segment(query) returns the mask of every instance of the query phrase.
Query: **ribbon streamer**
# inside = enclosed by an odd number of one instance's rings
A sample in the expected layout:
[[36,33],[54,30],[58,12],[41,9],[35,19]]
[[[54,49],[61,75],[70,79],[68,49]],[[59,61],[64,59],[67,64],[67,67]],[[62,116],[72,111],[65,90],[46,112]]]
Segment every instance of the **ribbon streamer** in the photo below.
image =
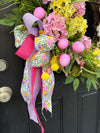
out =
[[[42,125],[36,110],[35,105],[36,99],[41,87],[42,108],[42,111],[44,108],[52,113],[52,103],[51,101],[53,92],[54,84],[54,75],[52,70],[51,70],[49,62],[50,58],[50,53],[49,51],[54,48],[54,39],[51,37],[43,35],[36,37],[34,36],[38,36],[38,30],[41,29],[42,29],[42,21],[37,18],[31,14],[30,13],[26,13],[23,17],[23,20],[27,28],[27,30],[24,25],[20,25],[16,27],[15,27],[14,31],[15,39],[15,45],[16,47],[20,46],[16,53],[16,55],[17,55],[25,60],[26,60],[26,62],[24,70],[24,74],[22,83],[21,88],[21,93],[24,99],[28,104],[28,108],[30,119],[34,120],[37,124],[38,122],[41,127],[41,132],[44,133],[44,129]],[[49,74],[49,79],[45,80],[43,80],[41,79],[41,75],[45,72]],[[34,22],[38,22],[39,28],[40,29],[33,27],[32,26]],[[43,41],[43,42],[41,41],[42,39]],[[28,29],[28,33],[27,31]],[[35,41],[35,45],[34,43]],[[22,37],[23,36],[25,37]]]

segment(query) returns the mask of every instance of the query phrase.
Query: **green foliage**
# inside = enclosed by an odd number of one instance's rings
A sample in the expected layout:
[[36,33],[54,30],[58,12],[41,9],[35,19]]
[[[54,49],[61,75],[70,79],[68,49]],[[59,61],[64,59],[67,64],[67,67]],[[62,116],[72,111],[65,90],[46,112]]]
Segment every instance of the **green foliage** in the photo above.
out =
[[75,78],[73,82],[73,87],[75,92],[77,89],[78,89],[79,85],[80,82],[78,78]]
[[80,74],[80,67],[78,65],[74,65],[73,69],[72,70],[71,75],[74,77],[78,77]]
[[93,87],[97,90],[98,89],[97,86],[96,82],[94,81],[92,81]]
[[87,1],[91,1],[89,0],[71,0],[71,3],[82,2]]
[[85,78],[81,76],[80,75],[80,79],[83,84],[85,82]]
[[[22,19],[23,15],[28,12],[33,13],[34,9],[38,6],[41,6],[42,2],[42,0],[20,0],[22,1],[18,0],[3,0],[0,2],[0,6],[4,6],[5,7],[0,9],[1,10],[3,10],[9,8],[9,7],[14,5],[15,3],[17,7],[18,5],[17,9],[15,6],[12,10],[12,13],[3,15],[5,16],[3,20],[2,18],[0,21],[0,24],[9,26],[16,25],[14,26],[21,24],[23,24]],[[6,4],[10,4],[8,6],[4,5]]]
[[91,86],[92,85],[90,80],[88,79],[87,78],[86,84],[88,91],[90,90]]
[[75,62],[75,60],[73,59],[68,66],[65,67],[65,72],[67,73],[71,73],[71,70]]
[[69,84],[73,82],[74,79],[75,78],[70,75],[66,78],[65,83],[65,84]]
[[[14,24],[14,22],[13,21],[9,21],[9,19],[3,18],[5,19],[1,19],[0,22],[1,25],[13,26]],[[11,17],[11,19],[12,19],[12,18]]]

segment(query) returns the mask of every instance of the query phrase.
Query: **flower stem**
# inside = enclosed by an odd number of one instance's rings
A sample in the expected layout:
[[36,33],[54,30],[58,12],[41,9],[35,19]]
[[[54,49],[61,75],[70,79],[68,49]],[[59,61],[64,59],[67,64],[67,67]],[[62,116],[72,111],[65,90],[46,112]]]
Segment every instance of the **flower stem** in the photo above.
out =
[[0,11],[4,10],[18,3],[13,3],[5,7],[0,9]]
[[36,0],[38,3],[41,8],[41,5],[39,1],[40,0]]
[[89,70],[83,67],[83,70],[87,72],[92,74],[97,75],[97,73]]

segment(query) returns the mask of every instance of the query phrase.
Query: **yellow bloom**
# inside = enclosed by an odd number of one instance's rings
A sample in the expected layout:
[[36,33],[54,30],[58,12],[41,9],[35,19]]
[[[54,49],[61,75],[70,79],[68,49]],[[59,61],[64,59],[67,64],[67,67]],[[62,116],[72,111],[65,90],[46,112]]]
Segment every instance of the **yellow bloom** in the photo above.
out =
[[99,55],[100,53],[100,49],[98,48],[96,48],[93,53],[95,55]]
[[68,26],[69,24],[69,27],[68,32],[69,32],[68,36],[70,37],[76,34],[78,32],[83,34],[81,35],[84,35],[86,31],[87,26],[88,28],[87,22],[88,21],[81,16],[79,15],[77,16],[73,19],[67,20],[66,22]]
[[[58,14],[62,16],[67,18],[67,19],[72,16],[72,15],[75,11],[75,9],[73,9],[73,5],[69,3],[71,3],[71,0],[53,0],[53,2],[51,2],[50,7],[51,10],[52,8],[54,12],[55,10],[57,15]],[[62,11],[62,9],[63,9],[63,10]]]
[[51,65],[51,69],[54,71],[57,71],[59,69],[59,65],[56,63],[55,63]]
[[58,63],[57,62],[57,56],[53,56],[50,62],[50,64]]
[[45,81],[49,79],[50,77],[50,75],[46,72],[44,72],[41,77],[43,81],[44,79]]
[[35,44],[39,42],[39,38],[35,38]]
[[44,32],[43,30],[42,30],[39,31],[39,36],[45,33]]

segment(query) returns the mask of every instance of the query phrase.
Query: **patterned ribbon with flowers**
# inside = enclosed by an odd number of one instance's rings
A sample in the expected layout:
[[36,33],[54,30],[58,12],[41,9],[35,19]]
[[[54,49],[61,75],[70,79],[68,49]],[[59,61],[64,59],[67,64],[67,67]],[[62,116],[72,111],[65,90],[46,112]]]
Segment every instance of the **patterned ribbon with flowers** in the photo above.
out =
[[[30,119],[34,120],[35,122],[40,124],[41,128],[41,132],[44,133],[44,129],[41,123],[36,110],[35,106],[35,102],[41,87],[42,108],[42,111],[44,108],[52,113],[52,103],[51,101],[53,92],[54,84],[54,75],[52,69],[51,71],[49,60],[50,62],[50,50],[54,48],[55,42],[53,38],[54,37],[47,36],[43,34],[39,36],[38,36],[38,28],[36,28],[32,27],[32,26],[34,22],[38,22],[39,27],[40,31],[42,28],[42,24],[41,20],[40,20],[31,14],[30,13],[26,13],[23,17],[23,22],[24,20],[25,25],[20,25],[15,27],[14,31],[15,41],[15,46],[20,48],[16,51],[16,55],[17,55],[25,60],[26,60],[26,62],[24,72],[23,79],[21,87],[21,93],[24,99],[28,104],[28,109],[30,117]],[[39,37],[34,37],[37,36]]]

